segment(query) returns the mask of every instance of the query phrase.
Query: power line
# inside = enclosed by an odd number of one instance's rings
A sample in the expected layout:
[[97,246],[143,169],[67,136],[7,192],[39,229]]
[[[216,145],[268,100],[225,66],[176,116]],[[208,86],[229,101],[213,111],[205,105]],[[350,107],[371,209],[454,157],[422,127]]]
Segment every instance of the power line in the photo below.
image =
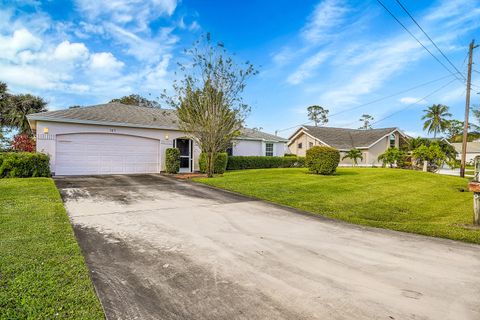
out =
[[440,64],[450,73],[456,77],[456,79],[463,82],[463,80],[459,79],[456,75],[455,73],[454,73],[448,68],[420,41],[403,23],[379,0],[375,0],[394,18],[394,20],[402,26],[405,31],[419,43],[436,61]]
[[456,71],[461,75],[464,80],[466,80],[465,76],[463,75],[451,61],[443,52],[432,39],[424,30],[409,12],[402,3],[398,0],[395,1],[399,4],[399,5],[406,13],[418,27],[423,33],[430,41],[440,53]]
[[385,97],[380,98],[354,107],[340,111],[329,116],[330,117],[331,117],[361,108],[362,107],[390,98],[394,96],[402,94],[413,90],[427,85],[433,83],[440,81],[447,78],[451,77],[453,75],[447,75],[447,76],[434,80],[424,83],[396,93],[390,95]]
[[[382,97],[354,107],[343,110],[340,111],[333,114],[329,115],[329,118],[347,112],[352,111],[371,104],[382,101],[395,96],[414,90],[425,86],[445,79],[453,76],[450,74],[437,79],[426,82],[395,93]],[[306,125],[312,123],[312,121],[311,121],[304,123],[293,126],[288,128],[278,130],[275,132],[281,132],[293,129],[303,125]]]
[[450,81],[437,89],[431,92],[425,96],[414,102],[410,104],[404,108],[400,110],[394,112],[385,117],[382,118],[372,123],[372,125],[376,124],[382,121],[392,117],[394,115],[404,111],[410,107],[416,105],[420,102],[424,100],[429,97],[438,92],[452,83],[457,79],[454,79]]

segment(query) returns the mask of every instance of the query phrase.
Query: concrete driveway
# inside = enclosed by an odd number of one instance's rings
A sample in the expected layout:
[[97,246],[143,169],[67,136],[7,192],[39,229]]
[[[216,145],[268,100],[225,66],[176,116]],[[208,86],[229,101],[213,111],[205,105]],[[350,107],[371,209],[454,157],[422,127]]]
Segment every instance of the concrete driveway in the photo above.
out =
[[109,319],[443,319],[480,319],[480,246],[395,232],[359,227],[316,217],[278,206],[187,182],[179,181],[159,175],[82,177],[56,178],[99,296]]

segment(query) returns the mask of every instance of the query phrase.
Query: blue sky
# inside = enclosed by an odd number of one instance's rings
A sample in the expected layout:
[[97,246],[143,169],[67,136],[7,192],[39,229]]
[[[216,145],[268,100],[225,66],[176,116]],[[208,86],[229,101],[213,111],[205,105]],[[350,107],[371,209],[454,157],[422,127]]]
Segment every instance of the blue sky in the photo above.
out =
[[[455,119],[463,118],[465,85],[452,76],[394,21],[375,0],[272,1],[154,0],[58,0],[44,1],[26,0],[8,1],[0,0],[0,80],[7,82],[13,92],[33,93],[47,98],[51,109],[59,109],[74,105],[91,105],[133,93],[156,96],[165,88],[170,88],[177,60],[183,59],[182,51],[204,32],[210,32],[215,40],[224,42],[227,49],[235,54],[239,61],[250,60],[261,72],[249,81],[244,97],[253,109],[246,123],[250,127],[262,127],[265,131],[272,132],[307,122],[306,107],[315,103],[326,107],[333,114],[328,125],[357,128],[362,113],[372,114],[376,120],[375,127],[397,126],[412,135],[422,135],[421,110],[435,102],[449,105]],[[459,70],[466,72],[465,58],[470,40],[476,38],[480,43],[480,1],[472,0],[418,1],[401,1]],[[441,60],[440,55],[394,0],[383,0],[384,4]],[[438,80],[430,84],[363,107],[366,103],[432,80]],[[472,104],[480,103],[479,87],[473,87]],[[479,73],[473,72],[473,83],[480,85]],[[474,61],[480,61],[480,48],[475,51]],[[280,131],[280,135],[288,136],[294,129]],[[419,103],[415,102],[437,90]]]

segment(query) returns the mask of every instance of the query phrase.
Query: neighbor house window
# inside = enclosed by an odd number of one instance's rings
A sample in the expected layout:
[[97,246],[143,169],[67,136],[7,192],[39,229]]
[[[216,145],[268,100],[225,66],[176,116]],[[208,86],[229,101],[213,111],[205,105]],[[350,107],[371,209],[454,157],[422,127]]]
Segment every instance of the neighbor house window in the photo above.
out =
[[391,134],[389,140],[390,138],[390,147],[393,147],[391,148],[395,147],[396,141],[395,135],[393,134]]
[[264,155],[269,156],[273,156],[273,143],[266,143],[266,154]]
[[309,142],[309,148],[312,148],[313,146],[313,142]]
[[302,149],[302,143],[298,143],[297,146],[298,149]]

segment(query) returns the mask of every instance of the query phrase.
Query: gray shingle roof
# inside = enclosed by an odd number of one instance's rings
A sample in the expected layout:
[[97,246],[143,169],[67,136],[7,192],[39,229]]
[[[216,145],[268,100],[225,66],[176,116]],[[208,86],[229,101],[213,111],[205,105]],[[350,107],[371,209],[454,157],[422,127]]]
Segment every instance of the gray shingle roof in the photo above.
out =
[[[60,122],[82,123],[95,124],[105,124],[134,127],[153,128],[161,129],[178,130],[178,119],[174,109],[166,109],[142,107],[117,103],[107,103],[86,107],[74,108],[31,114],[27,117],[30,121],[34,121],[38,120]],[[245,128],[241,133],[240,139],[264,140],[275,141],[287,141],[287,139],[282,138],[269,134],[263,132]]]
[[[467,142],[467,153],[480,153],[480,142]],[[462,143],[451,143],[451,144],[460,155],[462,151]]]
[[348,150],[354,148],[366,148],[368,147],[386,135],[387,135],[398,128],[385,128],[364,130],[356,129],[326,127],[304,126],[303,127],[307,133],[320,140],[332,147],[339,149]]
[[239,137],[241,140],[242,138],[246,139],[272,141],[283,141],[287,143],[288,139],[277,136],[263,132],[258,130],[247,128],[243,128]]

